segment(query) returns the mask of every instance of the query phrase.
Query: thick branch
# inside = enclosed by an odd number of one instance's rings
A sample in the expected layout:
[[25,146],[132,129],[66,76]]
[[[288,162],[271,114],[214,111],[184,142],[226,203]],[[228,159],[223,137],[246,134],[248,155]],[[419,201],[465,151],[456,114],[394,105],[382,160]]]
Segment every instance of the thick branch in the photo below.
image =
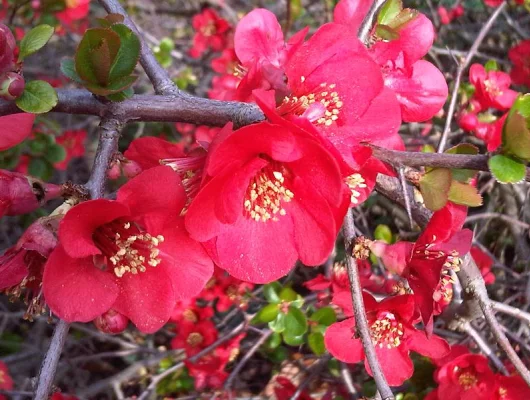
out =
[[69,331],[69,323],[62,320],[59,320],[55,328],[48,351],[42,364],[38,379],[34,400],[47,400],[51,391],[60,356]]
[[360,336],[364,351],[371,370],[379,393],[384,400],[390,399],[394,399],[393,394],[380,367],[370,333],[365,311],[359,274],[356,261],[351,255],[353,239],[355,238],[355,233],[353,215],[349,209],[343,221],[343,232],[345,247],[347,255],[346,260],[347,269],[350,282],[350,287],[357,330]]
[[[78,89],[70,90],[58,89],[59,102],[51,111],[63,113],[114,117],[122,121],[185,122],[199,125],[222,126],[229,122],[233,122],[236,127],[247,125],[264,120],[264,114],[256,104],[236,102],[226,102],[191,96],[171,96],[137,95],[123,102],[107,103],[100,102],[89,91]],[[0,100],[0,116],[23,112],[14,103]]]
[[437,149],[438,153],[443,153],[451,127],[452,120],[455,113],[458,97],[458,92],[464,72],[471,62],[477,52],[479,47],[496,20],[507,5],[506,1],[497,7],[497,9],[492,14],[486,23],[482,28],[462,63],[458,67],[456,78],[454,83],[454,87],[451,94],[451,100],[447,114],[443,133]]

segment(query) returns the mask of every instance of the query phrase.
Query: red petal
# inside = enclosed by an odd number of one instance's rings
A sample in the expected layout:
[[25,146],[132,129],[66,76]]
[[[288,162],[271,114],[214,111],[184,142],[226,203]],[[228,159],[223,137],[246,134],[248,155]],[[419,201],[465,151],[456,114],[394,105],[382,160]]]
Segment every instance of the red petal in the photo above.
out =
[[96,268],[91,257],[73,259],[68,256],[62,247],[58,246],[50,256],[44,270],[43,281],[43,293],[50,310],[59,317],[69,322],[88,322],[107,311],[111,308],[118,295],[119,289],[115,282],[112,274]]
[[183,227],[181,222],[179,225],[168,231],[163,231],[164,241],[159,244],[160,256],[164,264],[168,267],[169,275],[173,283],[173,289],[177,300],[187,299],[197,295],[204,287],[213,274],[213,262],[204,249],[199,243],[191,239]]
[[447,355],[450,351],[450,347],[445,340],[436,335],[432,335],[428,339],[424,332],[414,329],[406,331],[406,344],[409,348],[411,350],[433,359],[438,359]]
[[364,358],[364,351],[360,339],[354,339],[355,329],[355,322],[354,318],[350,318],[343,321],[335,323],[328,327],[325,333],[324,339],[326,348],[333,356],[341,361],[348,363],[356,363],[362,361]]
[[0,256],[0,291],[4,290],[11,287],[19,284],[28,274],[28,269],[24,260],[27,253],[26,251],[7,250],[7,251],[4,255]]
[[186,195],[180,179],[178,175],[172,168],[165,166],[159,166],[142,172],[119,189],[117,195],[117,201],[128,206],[130,210],[130,214],[135,218],[147,219],[149,221],[148,225],[148,229],[154,231],[161,230],[164,225],[171,224],[179,217],[180,213],[186,202]]
[[69,210],[61,222],[59,230],[59,238],[67,254],[71,257],[76,258],[80,258],[102,253],[95,245],[92,239],[95,230],[100,226],[112,221],[117,218],[130,215],[129,209],[125,205],[115,201],[103,199],[98,199],[81,203]]
[[[280,216],[278,221],[270,220],[266,222],[256,221],[241,216],[235,224],[226,227],[223,232],[217,238],[216,248],[219,261],[219,266],[227,271],[233,276],[241,280],[254,283],[267,283],[275,280],[287,274],[293,267],[298,257],[293,242],[293,228],[291,219],[287,216]],[[280,242],[282,246],[273,244]],[[274,243],[270,242],[274,237]]]
[[347,25],[351,29],[355,32],[357,32],[365,16],[369,10],[372,4],[372,0],[341,0],[336,6],[334,12],[334,22]]
[[160,160],[165,159],[169,159],[183,157],[185,156],[182,146],[177,144],[173,144],[165,140],[155,137],[144,137],[133,140],[124,154],[125,158],[135,161],[144,169],[152,168],[160,165]]
[[136,274],[127,273],[120,278],[115,278],[120,286],[120,292],[113,306],[114,309],[128,317],[136,326],[141,331],[145,333],[153,333],[162,327],[169,319],[174,308],[176,300],[175,293],[172,285],[171,272],[171,268],[163,262],[155,268],[148,266],[145,272]]
[[[380,347],[376,346],[376,353],[383,372],[387,381],[390,386],[399,386],[412,376],[414,368],[413,369],[413,364],[404,345],[402,344],[398,347],[389,349],[385,347]],[[373,375],[366,359],[365,360],[365,367],[370,376],[374,376]]]
[[35,118],[35,114],[21,113],[20,114],[16,114],[0,117],[0,125],[2,128],[2,132],[0,135],[0,152],[14,146],[23,141],[26,137],[30,135]]

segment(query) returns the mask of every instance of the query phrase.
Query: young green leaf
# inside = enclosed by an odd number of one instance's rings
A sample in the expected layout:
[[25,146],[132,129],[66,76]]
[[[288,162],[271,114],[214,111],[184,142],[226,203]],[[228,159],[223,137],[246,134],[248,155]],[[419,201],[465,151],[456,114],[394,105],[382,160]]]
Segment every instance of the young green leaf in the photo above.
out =
[[36,114],[48,112],[54,107],[55,107],[58,101],[57,93],[49,83],[44,81],[38,80],[27,82],[23,93],[16,101],[16,105],[23,111]]
[[482,197],[474,186],[456,181],[453,181],[449,192],[448,199],[454,203],[464,205],[470,207],[476,207],[481,206],[483,202]]
[[425,174],[421,179],[419,184],[421,193],[423,197],[426,207],[434,211],[436,211],[444,207],[447,202],[449,190],[451,186],[452,178],[451,170],[442,168],[435,168]]
[[64,75],[71,80],[77,83],[82,84],[83,84],[83,80],[80,78],[75,69],[75,63],[73,59],[69,58],[64,58],[66,59],[61,60],[60,69],[63,74]]
[[490,171],[498,182],[503,183],[518,183],[522,181],[525,177],[526,173],[526,168],[525,164],[510,157],[503,155],[496,155],[489,159],[488,163]]
[[321,333],[317,332],[313,332],[308,335],[308,345],[315,355],[319,356],[325,353],[326,349],[325,350],[324,337]]
[[55,29],[49,25],[43,24],[35,27],[28,32],[26,34],[20,43],[19,61],[21,61],[28,56],[36,52],[42,48],[50,39],[53,35]]
[[131,74],[134,70],[139,58],[141,46],[140,40],[138,38],[128,27],[122,24],[116,24],[111,26],[111,29],[119,35],[121,43],[117,54],[113,61],[110,71],[109,79],[111,82],[125,77]]
[[307,321],[304,313],[297,308],[290,306],[288,312],[285,317],[285,331],[289,333],[290,336],[299,336],[304,334],[307,330]]

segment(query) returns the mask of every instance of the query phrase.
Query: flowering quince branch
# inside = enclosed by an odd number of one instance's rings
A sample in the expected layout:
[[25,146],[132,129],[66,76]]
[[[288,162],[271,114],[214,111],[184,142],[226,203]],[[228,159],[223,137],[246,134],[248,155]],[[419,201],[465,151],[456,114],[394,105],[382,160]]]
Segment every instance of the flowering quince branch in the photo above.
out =
[[378,392],[383,400],[389,400],[394,399],[393,394],[381,369],[375,350],[367,320],[362,293],[358,269],[356,260],[352,256],[353,244],[355,237],[354,220],[351,211],[348,211],[344,219],[342,230],[346,252],[346,263],[348,275],[350,283],[350,288],[357,331],[361,338],[362,345],[376,384]]
[[477,345],[486,356],[490,358],[495,367],[505,375],[509,375],[504,365],[494,351],[484,339],[477,330],[473,327],[469,321],[465,322],[467,323],[462,324],[461,328],[463,332],[464,332],[474,340]]
[[508,2],[504,1],[497,7],[488,20],[481,29],[471,48],[468,52],[463,62],[458,66],[450,103],[447,113],[443,132],[438,147],[437,152],[442,153],[444,152],[449,134],[451,129],[451,125],[456,108],[458,97],[458,92],[464,72],[469,65],[476,54],[480,45],[495,22],[502,12],[507,7]]
[[358,37],[361,42],[366,43],[368,42],[370,32],[374,24],[374,22],[378,12],[386,0],[374,0],[360,26],[358,32]]

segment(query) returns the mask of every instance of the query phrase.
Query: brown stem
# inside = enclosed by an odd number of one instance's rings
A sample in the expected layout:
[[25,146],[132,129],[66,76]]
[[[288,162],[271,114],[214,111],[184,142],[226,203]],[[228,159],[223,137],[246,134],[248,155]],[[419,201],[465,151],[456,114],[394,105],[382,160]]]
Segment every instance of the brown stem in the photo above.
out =
[[51,341],[50,346],[43,361],[39,374],[34,400],[48,400],[53,384],[54,379],[61,353],[69,331],[70,324],[62,320],[59,320],[55,328]]
[[384,400],[394,399],[393,394],[380,367],[370,333],[365,311],[359,274],[356,261],[351,255],[353,241],[355,237],[354,220],[350,209],[344,219],[342,231],[347,255],[346,260],[347,270],[350,282],[350,288],[354,310],[354,315],[356,323],[356,329],[360,336],[365,355],[371,370],[379,393]]
[[371,30],[378,12],[386,0],[374,0],[368,12],[364,18],[359,28],[357,36],[361,42],[366,44],[369,38],[370,29]]

